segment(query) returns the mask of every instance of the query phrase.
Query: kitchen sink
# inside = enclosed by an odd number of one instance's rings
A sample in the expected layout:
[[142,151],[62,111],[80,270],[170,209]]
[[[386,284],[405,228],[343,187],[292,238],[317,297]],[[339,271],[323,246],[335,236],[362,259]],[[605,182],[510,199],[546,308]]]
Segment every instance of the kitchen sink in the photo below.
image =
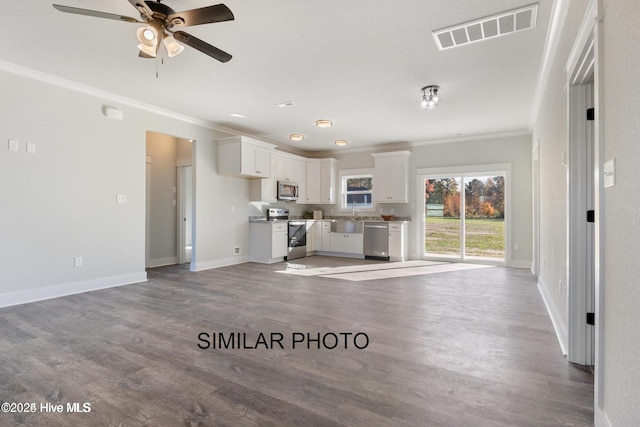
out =
[[342,220],[338,220],[331,223],[331,232],[346,233],[363,233],[363,221]]

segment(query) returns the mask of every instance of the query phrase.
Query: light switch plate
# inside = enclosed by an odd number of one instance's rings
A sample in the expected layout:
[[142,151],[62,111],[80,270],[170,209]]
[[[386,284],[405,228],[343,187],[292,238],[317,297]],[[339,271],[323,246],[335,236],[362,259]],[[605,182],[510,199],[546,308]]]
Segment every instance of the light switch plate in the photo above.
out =
[[8,145],[9,152],[10,151],[18,151],[19,149],[19,141],[15,140],[9,140]]
[[615,185],[615,159],[611,159],[606,161],[603,166],[604,188],[611,187]]
[[27,153],[32,154],[34,154],[36,151],[36,144],[32,142],[27,142]]

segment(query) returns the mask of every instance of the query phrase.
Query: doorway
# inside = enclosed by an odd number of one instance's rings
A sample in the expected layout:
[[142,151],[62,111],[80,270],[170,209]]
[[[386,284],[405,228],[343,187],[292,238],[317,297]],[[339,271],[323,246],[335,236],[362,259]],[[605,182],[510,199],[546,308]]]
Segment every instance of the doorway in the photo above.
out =
[[192,230],[193,226],[193,177],[191,164],[185,165],[179,160],[177,168],[178,188],[177,196],[178,198],[178,214],[177,218],[178,236],[178,264],[190,263],[192,259],[193,243],[193,234]]
[[146,268],[191,262],[193,247],[193,208],[194,202],[193,189],[192,146],[194,140],[148,131],[146,145],[147,152],[146,205]]

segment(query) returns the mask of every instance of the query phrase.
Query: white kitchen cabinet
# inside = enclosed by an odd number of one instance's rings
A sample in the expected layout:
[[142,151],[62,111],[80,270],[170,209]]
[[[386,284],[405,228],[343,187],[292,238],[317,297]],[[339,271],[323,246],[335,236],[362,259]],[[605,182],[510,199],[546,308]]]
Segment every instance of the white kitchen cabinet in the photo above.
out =
[[408,258],[408,248],[407,227],[407,223],[389,223],[389,237],[388,242],[389,248],[388,252],[391,261],[406,261]]
[[[265,178],[251,179],[250,188],[250,201],[255,202],[277,202],[277,182],[273,173],[270,177]],[[276,156],[274,153],[270,153],[270,161],[271,171],[275,170]]]
[[373,191],[375,203],[409,203],[409,185],[408,181],[409,157],[412,153],[408,151],[398,151],[400,152],[377,153],[371,154],[375,159],[374,173],[373,178]]
[[313,204],[336,204],[335,193],[335,171],[336,159],[328,158],[326,159],[308,159],[306,163],[306,195],[304,203]]
[[316,244],[316,236],[314,232],[317,224],[311,220],[306,221],[306,244],[307,254],[309,254],[316,250],[315,248]]
[[271,166],[271,153],[276,146],[257,140],[243,136],[236,136],[217,140],[218,148],[218,174],[226,176],[254,178],[264,178],[271,177],[272,173]]
[[321,221],[321,245],[319,250],[324,251],[331,251],[331,221]]
[[335,252],[355,254],[363,255],[363,233],[346,233],[332,232],[330,236],[331,247],[330,251]]
[[285,153],[278,153],[276,155],[276,162],[275,173],[276,181],[284,181],[298,184],[298,202],[304,203],[306,199],[306,184],[307,178],[306,163],[306,159],[301,157],[296,156]]
[[261,221],[263,222],[255,222],[251,223],[251,261],[268,264],[283,261],[288,252],[287,221],[277,222]]
[[291,157],[288,156],[281,153],[277,153],[276,164],[276,179],[279,181],[286,181],[295,182],[295,160]]

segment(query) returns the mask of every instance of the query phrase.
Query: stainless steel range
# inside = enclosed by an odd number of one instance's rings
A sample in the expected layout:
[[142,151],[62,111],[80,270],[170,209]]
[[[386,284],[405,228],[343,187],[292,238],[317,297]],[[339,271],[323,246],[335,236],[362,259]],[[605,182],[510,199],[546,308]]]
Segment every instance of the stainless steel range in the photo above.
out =
[[289,209],[273,208],[269,208],[267,212],[267,220],[288,220],[288,251],[285,260],[290,260],[305,257],[307,252],[306,245],[306,229],[307,223],[303,220],[289,220]]

